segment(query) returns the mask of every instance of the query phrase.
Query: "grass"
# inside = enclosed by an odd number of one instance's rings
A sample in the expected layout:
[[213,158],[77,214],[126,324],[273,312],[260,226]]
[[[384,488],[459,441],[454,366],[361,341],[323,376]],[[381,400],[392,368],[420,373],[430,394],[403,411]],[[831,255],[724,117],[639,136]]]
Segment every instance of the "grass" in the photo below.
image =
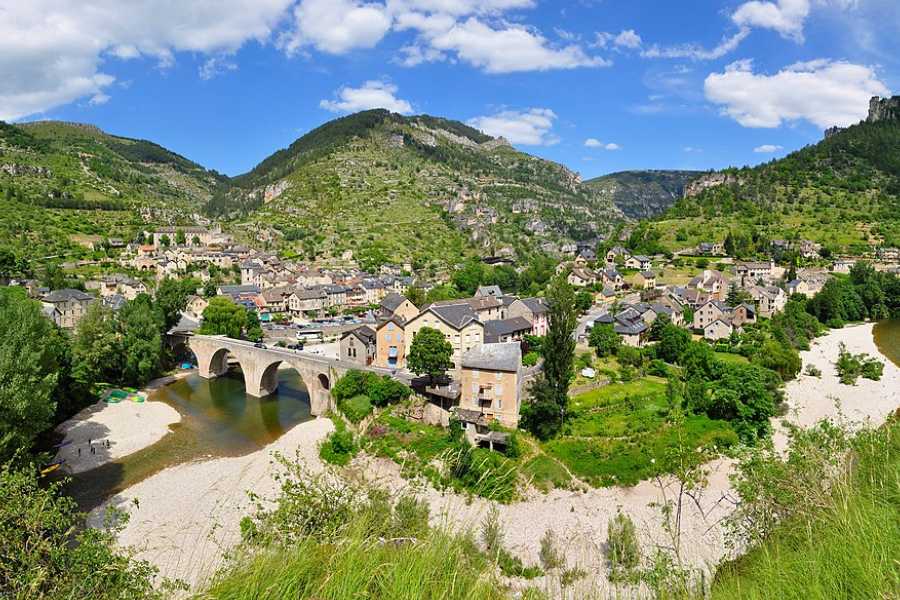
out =
[[895,598],[900,594],[900,423],[895,421],[879,430],[863,434],[854,453],[851,473],[837,482],[827,506],[822,510],[809,512],[809,517],[782,523],[768,540],[741,558],[721,569],[712,588],[711,598],[715,600],[736,599],[759,600],[803,600]]
[[524,475],[531,478],[532,485],[543,491],[549,491],[555,488],[568,488],[571,482],[571,477],[565,468],[555,459],[545,454],[538,454],[527,461],[522,465],[521,470]]
[[728,423],[697,415],[687,416],[681,433],[670,422],[665,380],[657,377],[645,377],[632,382],[612,384],[579,395],[572,399],[571,406],[573,417],[562,437],[542,443],[543,451],[567,467],[572,474],[595,486],[631,485],[665,471],[665,459],[668,449],[679,443],[685,443],[692,447],[711,444],[721,447],[729,447],[737,443],[737,436]]
[[354,424],[360,423],[363,419],[371,414],[373,410],[373,406],[368,396],[362,395],[358,395],[351,398],[338,402],[338,407],[347,419]]
[[749,359],[741,355],[725,352],[715,352],[715,358],[725,363],[732,364],[745,364],[749,363]]

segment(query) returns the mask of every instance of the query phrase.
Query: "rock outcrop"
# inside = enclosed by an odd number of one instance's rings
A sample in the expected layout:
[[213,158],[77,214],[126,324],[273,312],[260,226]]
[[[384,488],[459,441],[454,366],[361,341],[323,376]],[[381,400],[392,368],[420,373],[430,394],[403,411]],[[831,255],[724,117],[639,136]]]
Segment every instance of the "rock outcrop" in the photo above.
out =
[[900,96],[894,96],[891,98],[881,98],[876,96],[870,100],[869,111],[867,119],[868,122],[875,122],[889,120],[900,120]]
[[741,183],[740,179],[733,175],[724,173],[714,173],[702,176],[685,186],[684,193],[684,197],[690,198],[698,195],[705,190],[723,185],[737,184]]

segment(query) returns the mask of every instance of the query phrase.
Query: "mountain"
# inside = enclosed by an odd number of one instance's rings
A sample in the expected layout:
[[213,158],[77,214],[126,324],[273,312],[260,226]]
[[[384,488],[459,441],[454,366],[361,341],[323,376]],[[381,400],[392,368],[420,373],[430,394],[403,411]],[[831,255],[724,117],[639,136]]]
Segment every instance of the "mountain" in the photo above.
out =
[[73,123],[44,121],[15,125],[0,122],[0,199],[0,244],[11,245],[27,257],[70,252],[80,243],[87,243],[102,236],[125,236],[134,233],[142,223],[141,213],[152,222],[171,222],[188,219],[206,205],[224,177],[152,142],[110,135],[93,126]]
[[660,170],[646,170],[644,171],[624,171],[606,175],[585,181],[583,187],[600,198],[608,199],[629,218],[636,219],[652,218],[663,213],[684,195],[685,186],[703,174],[698,171]]
[[558,164],[520,152],[501,138],[493,138],[459,122],[423,115],[406,117],[383,110],[370,110],[340,118],[322,125],[264,160],[249,173],[233,178],[216,193],[208,208],[211,215],[232,219],[242,230],[309,257],[338,260],[351,254],[364,264],[409,260],[438,269],[465,255],[507,252],[523,256],[537,247],[558,248],[561,243],[594,238],[624,216],[609,199],[601,198],[582,187],[579,175]]
[[865,251],[873,245],[900,246],[900,97],[885,100],[874,99],[869,116],[865,121],[844,129],[831,129],[822,141],[765,164],[754,167],[734,168],[701,176],[686,187],[685,194],[655,225],[671,247],[686,247],[702,240],[717,238],[721,241],[730,232],[740,233],[742,237],[755,237],[757,247],[770,239],[803,238],[818,242],[835,251]]

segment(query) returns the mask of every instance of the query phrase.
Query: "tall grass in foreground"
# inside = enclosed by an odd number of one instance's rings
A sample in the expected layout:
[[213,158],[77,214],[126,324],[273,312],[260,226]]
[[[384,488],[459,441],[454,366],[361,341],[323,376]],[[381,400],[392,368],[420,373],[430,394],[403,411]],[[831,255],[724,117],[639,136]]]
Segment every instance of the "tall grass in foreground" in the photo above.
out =
[[431,599],[446,599],[489,600],[507,598],[506,594],[498,589],[495,580],[487,574],[487,564],[471,540],[433,531],[418,541],[401,541],[379,540],[368,535],[357,523],[349,533],[336,543],[320,543],[311,538],[306,538],[291,546],[262,551],[243,560],[234,568],[216,579],[204,597],[236,600],[255,599],[314,598],[318,600],[355,600],[363,598],[408,600]]
[[790,600],[875,599],[900,598],[900,422],[894,421],[879,429],[861,433],[855,441],[849,468],[835,481],[826,503],[818,511],[800,511],[800,516],[780,523],[766,540],[743,557],[721,569],[712,590],[712,599]]

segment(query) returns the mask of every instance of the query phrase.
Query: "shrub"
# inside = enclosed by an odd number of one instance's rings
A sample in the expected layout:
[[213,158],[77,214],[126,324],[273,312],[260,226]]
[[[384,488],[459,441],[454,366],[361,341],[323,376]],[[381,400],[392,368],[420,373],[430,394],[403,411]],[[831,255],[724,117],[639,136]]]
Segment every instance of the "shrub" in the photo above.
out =
[[835,364],[840,382],[849,385],[854,385],[860,376],[877,381],[882,377],[884,366],[882,362],[864,353],[855,355],[848,351],[843,343],[840,346],[839,356],[838,360]]
[[337,402],[338,408],[348,420],[355,424],[359,423],[366,417],[372,413],[373,407],[369,397],[364,395],[358,395],[346,400],[341,400]]
[[319,454],[321,459],[328,463],[340,466],[344,466],[348,464],[357,453],[359,449],[352,432],[348,431],[343,422],[338,418],[333,418],[336,428],[322,443],[319,450]]
[[551,529],[547,529],[542,537],[540,541],[540,548],[539,557],[542,565],[545,570],[552,570],[560,568],[565,565],[565,560],[559,549],[555,534]]
[[530,367],[537,365],[540,357],[539,353],[534,351],[529,351],[523,356],[522,360],[523,366]]
[[805,371],[805,375],[813,377],[821,377],[822,373],[816,366],[812,364],[807,364]]
[[640,549],[635,526],[631,518],[621,512],[617,512],[616,516],[609,521],[607,540],[607,557],[609,561],[614,575],[620,577],[638,567],[640,562]]
[[623,345],[617,350],[617,358],[621,364],[631,366],[636,368],[641,366],[643,362],[643,355],[640,349],[629,346]]

